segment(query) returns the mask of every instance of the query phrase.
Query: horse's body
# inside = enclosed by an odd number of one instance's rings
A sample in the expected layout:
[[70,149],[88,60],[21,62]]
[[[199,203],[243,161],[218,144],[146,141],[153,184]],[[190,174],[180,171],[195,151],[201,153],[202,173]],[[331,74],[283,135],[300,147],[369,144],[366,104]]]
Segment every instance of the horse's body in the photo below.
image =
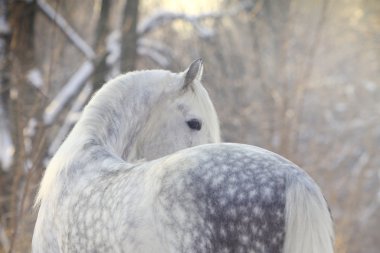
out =
[[[219,130],[214,109],[199,81],[202,70],[200,62],[194,62],[185,73],[177,74],[162,71],[130,74],[110,82],[95,97],[89,104],[80,120],[52,160],[43,179],[38,198],[40,208],[33,238],[33,252],[241,252],[332,253],[332,233],[331,220],[326,203],[318,187],[309,176],[289,161],[268,151],[252,146],[237,144],[218,144],[198,145],[219,141]],[[170,110],[166,114],[162,109]]]

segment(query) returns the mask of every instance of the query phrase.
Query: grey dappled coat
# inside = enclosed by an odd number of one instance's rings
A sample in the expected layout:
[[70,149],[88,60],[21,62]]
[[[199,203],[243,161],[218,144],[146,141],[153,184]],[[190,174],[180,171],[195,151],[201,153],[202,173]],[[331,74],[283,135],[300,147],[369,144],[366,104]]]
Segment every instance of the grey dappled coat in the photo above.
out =
[[295,165],[280,156],[256,147],[239,144],[206,144],[219,141],[219,128],[215,111],[207,94],[200,82],[202,63],[196,60],[185,72],[176,74],[165,71],[147,71],[130,73],[119,77],[108,83],[97,93],[86,108],[80,120],[50,162],[42,182],[37,201],[40,207],[33,237],[33,253],[53,252],[200,252],[309,253],[332,253],[333,232],[331,218],[325,201],[319,188],[309,176]]

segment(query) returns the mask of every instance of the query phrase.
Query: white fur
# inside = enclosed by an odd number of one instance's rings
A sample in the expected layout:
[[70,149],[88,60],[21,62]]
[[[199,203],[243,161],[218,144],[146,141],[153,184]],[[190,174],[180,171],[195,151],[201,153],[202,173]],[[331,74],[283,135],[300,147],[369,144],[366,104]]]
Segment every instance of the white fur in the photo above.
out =
[[[220,142],[218,119],[214,108],[206,91],[201,84],[202,65],[196,61],[189,69],[181,73],[174,73],[160,70],[133,72],[117,77],[106,84],[93,98],[86,107],[81,118],[50,162],[41,184],[36,203],[40,208],[33,237],[33,252],[72,252],[67,245],[86,245],[84,236],[75,234],[78,226],[88,219],[94,221],[103,220],[101,232],[87,237],[92,242],[100,241],[113,247],[112,253],[120,246],[126,252],[178,252],[173,245],[178,245],[178,231],[167,229],[167,222],[171,223],[174,216],[185,228],[190,220],[197,225],[199,218],[195,210],[157,208],[156,198],[166,185],[161,185],[161,179],[169,172],[173,175],[180,170],[193,170],[190,163],[203,159],[209,160],[210,165],[204,164],[204,179],[216,177],[210,169],[221,168],[231,160],[237,162],[225,168],[244,169],[240,159],[245,154],[252,156],[250,162],[254,163],[265,172],[267,165],[278,159],[264,151],[244,145],[206,145],[167,156],[176,151],[202,144]],[[311,179],[294,170],[289,169],[294,177],[288,176],[286,184],[286,195],[285,240],[284,253],[332,253],[332,224],[326,203],[319,189]],[[232,176],[227,179],[235,184],[219,202],[223,203],[223,198],[235,199],[236,189],[241,188],[242,194],[254,184],[247,185]],[[138,221],[139,225],[129,235],[139,240],[124,238],[124,232],[128,227],[117,224],[124,221]],[[179,190],[186,194],[187,189],[179,177],[173,176],[174,194]],[[197,119],[202,122],[202,129],[198,131],[190,129],[186,122],[192,119]],[[269,201],[274,192],[266,188],[262,191],[264,201]],[[231,151],[216,165],[218,154],[223,154],[225,147]],[[259,207],[253,210],[254,217],[261,217],[264,210]],[[118,180],[116,185],[111,183],[109,174],[121,176],[110,177]],[[218,151],[212,157],[207,155],[207,149]],[[192,239],[185,236],[183,246],[188,245]],[[235,216],[238,210],[231,206],[230,215]],[[98,231],[93,222],[90,232]],[[181,201],[174,197],[172,206]],[[213,184],[223,184],[223,178]],[[89,205],[91,199],[99,205]],[[260,249],[265,246],[257,240]],[[252,195],[260,194],[255,188]],[[112,191],[105,188],[119,187]],[[67,242],[69,234],[73,241]],[[187,157],[192,152],[195,158]],[[283,233],[274,228],[275,233]],[[268,181],[271,177],[262,177]],[[160,241],[164,237],[166,244]],[[84,248],[77,252],[86,252]],[[169,247],[166,243],[174,244]],[[88,252],[94,250],[90,247]]]
[[[200,80],[203,68],[200,68],[197,76],[192,83],[192,89],[183,90],[186,71],[179,73],[173,73],[162,70],[138,71],[119,76],[105,84],[94,96],[85,108],[82,116],[72,131],[53,157],[44,175],[36,200],[36,207],[40,204],[42,200],[49,196],[53,196],[52,192],[57,189],[57,176],[68,168],[74,157],[89,139],[97,139],[110,153],[110,159],[117,160],[121,158],[131,162],[143,159],[150,160],[169,154],[181,149],[206,143],[220,142],[220,133],[218,119],[212,103]],[[203,126],[200,132],[189,131],[186,121],[194,117],[201,119]],[[105,134],[107,125],[111,124],[116,120],[119,125],[117,139],[109,138]],[[106,108],[113,108],[121,113],[121,117],[116,119],[112,115],[105,115],[102,111]],[[184,105],[188,111],[184,114],[178,111],[178,104]],[[140,100],[148,90],[150,93],[145,105]],[[162,124],[169,124],[169,129],[163,132],[160,128]],[[123,163],[122,159],[116,163]]]
[[[286,224],[284,253],[333,253],[333,244],[334,236],[331,216],[326,202],[320,190],[316,184],[306,184],[297,178],[292,178],[289,182],[286,194]],[[310,186],[307,189],[306,185]]]

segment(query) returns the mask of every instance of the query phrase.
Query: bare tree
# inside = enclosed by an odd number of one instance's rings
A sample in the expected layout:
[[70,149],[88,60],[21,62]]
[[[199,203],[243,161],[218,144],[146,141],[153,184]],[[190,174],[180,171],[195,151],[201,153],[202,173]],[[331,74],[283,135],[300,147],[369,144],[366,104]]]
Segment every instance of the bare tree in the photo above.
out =
[[137,42],[138,38],[137,29],[138,20],[139,0],[128,0],[124,8],[123,16],[122,21],[122,28],[121,51],[121,71],[124,72],[130,71],[135,69],[137,60]]
[[[95,44],[94,46],[96,54],[99,55],[105,54],[106,50],[107,50],[106,45],[106,39],[110,32],[109,21],[109,16],[111,8],[112,1],[106,0],[102,0],[101,3],[100,14],[97,25],[95,33]],[[98,89],[104,84],[106,80],[106,76],[108,72],[108,67],[106,63],[106,58],[104,57],[99,63],[97,70],[94,74],[93,82],[93,86],[94,90]]]
[[36,11],[36,2],[12,1],[10,4],[10,13],[9,17],[12,34],[10,44],[10,58],[12,62],[10,80],[11,86],[10,97],[13,132],[13,137],[16,150],[14,157],[14,163],[11,171],[12,181],[12,193],[10,201],[10,212],[12,215],[9,219],[9,226],[12,230],[11,241],[9,252],[13,252],[18,231],[19,220],[23,212],[21,204],[22,200],[22,193],[25,186],[25,163],[28,159],[28,153],[31,150],[27,150],[24,143],[25,137],[24,129],[26,128],[28,123],[26,119],[31,118],[31,115],[35,114],[35,106],[36,92],[28,79],[27,75],[35,66],[34,41],[34,19]]

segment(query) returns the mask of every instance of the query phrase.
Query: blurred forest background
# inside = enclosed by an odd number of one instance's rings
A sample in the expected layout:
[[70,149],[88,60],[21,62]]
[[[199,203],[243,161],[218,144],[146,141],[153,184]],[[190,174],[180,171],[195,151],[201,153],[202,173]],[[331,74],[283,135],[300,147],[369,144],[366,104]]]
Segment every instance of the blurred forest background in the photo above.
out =
[[166,68],[175,71],[183,70],[194,58],[203,57],[205,66],[204,81],[219,114],[224,141],[246,143],[263,147],[278,153],[295,162],[309,172],[320,185],[331,207],[335,223],[337,253],[379,253],[380,247],[380,0],[201,0],[187,1],[163,0],[0,0],[0,248],[0,252],[29,252],[36,212],[32,208],[35,194],[47,163],[80,115],[81,110],[88,99],[105,81],[120,73],[136,69]]

